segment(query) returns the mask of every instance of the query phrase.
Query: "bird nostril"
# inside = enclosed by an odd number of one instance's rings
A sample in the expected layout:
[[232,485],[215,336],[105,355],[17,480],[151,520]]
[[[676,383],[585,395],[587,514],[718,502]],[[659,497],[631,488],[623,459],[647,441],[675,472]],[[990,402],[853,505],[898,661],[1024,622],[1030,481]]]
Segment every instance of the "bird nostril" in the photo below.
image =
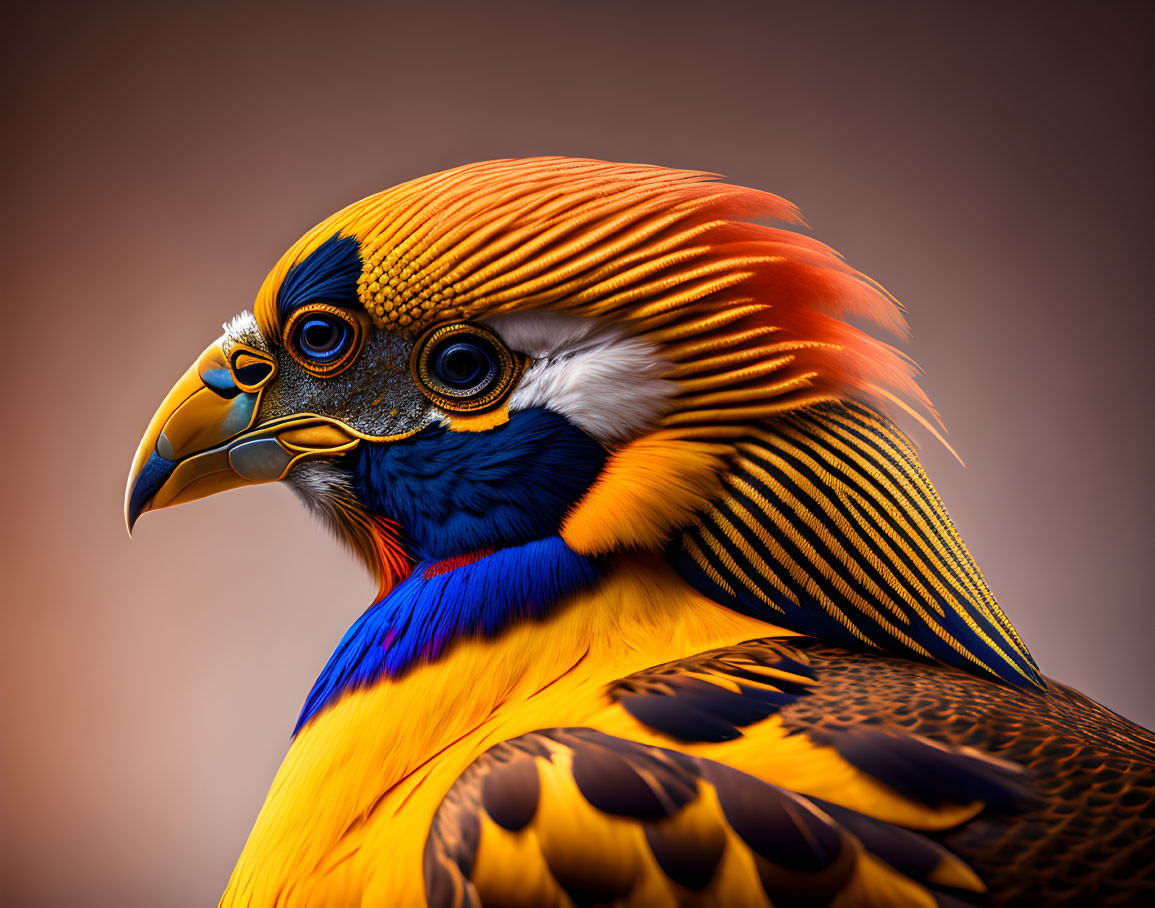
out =
[[266,381],[274,369],[270,363],[259,361],[249,361],[251,362],[233,370],[238,383],[251,387],[260,385]]
[[270,381],[276,370],[275,362],[247,347],[238,347],[232,351],[229,360],[231,375],[236,384],[246,392],[256,392]]

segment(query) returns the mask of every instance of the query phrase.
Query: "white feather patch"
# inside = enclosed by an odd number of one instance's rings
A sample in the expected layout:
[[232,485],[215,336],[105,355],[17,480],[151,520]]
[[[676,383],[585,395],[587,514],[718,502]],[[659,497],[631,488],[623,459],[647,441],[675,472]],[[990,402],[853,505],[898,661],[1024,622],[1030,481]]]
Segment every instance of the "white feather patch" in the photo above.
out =
[[497,316],[485,321],[510,348],[526,354],[534,360],[510,398],[510,411],[542,407],[567,417],[575,425],[603,443],[620,443],[637,437],[654,428],[670,408],[670,399],[678,390],[677,384],[661,377],[668,368],[656,345],[631,336],[612,323],[554,312],[527,312]]
[[256,318],[247,309],[235,316],[228,322],[222,325],[224,333],[221,339],[222,347],[227,356],[230,346],[234,343],[241,343],[269,353],[269,347],[260,331]]
[[312,514],[316,515],[339,539],[345,539],[336,503],[338,499],[355,500],[349,475],[324,460],[318,461],[299,461],[291,467],[286,477],[288,484]]

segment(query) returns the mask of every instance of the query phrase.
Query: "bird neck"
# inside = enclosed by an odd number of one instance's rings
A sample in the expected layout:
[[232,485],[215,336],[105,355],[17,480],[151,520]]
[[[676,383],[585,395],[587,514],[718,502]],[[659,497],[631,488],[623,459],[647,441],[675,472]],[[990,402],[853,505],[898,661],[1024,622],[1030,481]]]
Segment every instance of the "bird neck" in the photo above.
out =
[[1029,652],[999,607],[905,437],[889,421],[867,407],[846,401],[809,407],[755,429],[739,442],[723,480],[724,491],[667,550],[667,558],[693,587],[729,607],[843,645],[872,648],[915,659],[940,661],[992,679],[1032,688],[1043,683]]
[[[272,786],[230,884],[230,890],[246,894],[245,904],[272,904],[290,881],[298,895],[326,875],[313,872],[320,862],[339,850],[343,872],[385,875],[395,887],[419,882],[421,852],[432,816],[447,789],[474,758],[495,742],[551,725],[596,725],[613,705],[604,697],[607,684],[643,669],[756,637],[792,634],[712,602],[686,585],[658,555],[638,553],[618,557],[606,564],[599,580],[536,622],[515,623],[496,636],[461,639],[433,662],[420,662],[407,671],[348,688],[298,732]],[[387,843],[389,861],[379,862],[380,850],[356,847],[369,840]],[[411,900],[398,896],[391,904],[409,904]]]
[[484,550],[417,564],[407,578],[367,610],[347,632],[316,681],[304,705],[294,734],[346,691],[371,684],[383,677],[399,677],[420,663],[436,662],[450,645],[469,638],[492,638],[511,625],[539,622],[554,611],[564,599],[590,587],[602,576],[602,565],[575,553],[557,535],[515,546]]
[[[297,731],[346,691],[373,683],[383,676],[397,677],[419,664],[438,660],[450,646],[470,638],[491,638],[513,625],[541,620],[575,593],[590,587],[601,576],[604,559],[577,554],[558,534],[564,516],[602,470],[606,449],[562,416],[540,408],[512,413],[507,423],[483,432],[456,432],[438,425],[397,443],[362,443],[351,471],[351,486],[366,518],[360,522],[379,521],[379,538],[388,527],[397,527],[398,541],[415,562],[398,585],[384,584],[378,599],[347,632],[310,692],[299,719]],[[371,558],[391,550],[388,544],[368,546]],[[390,577],[383,564],[378,574]]]

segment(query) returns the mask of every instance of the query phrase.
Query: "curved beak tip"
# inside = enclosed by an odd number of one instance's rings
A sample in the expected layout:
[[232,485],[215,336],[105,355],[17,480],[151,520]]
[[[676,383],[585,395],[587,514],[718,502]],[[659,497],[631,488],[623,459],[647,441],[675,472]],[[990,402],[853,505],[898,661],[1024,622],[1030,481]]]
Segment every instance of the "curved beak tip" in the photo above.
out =
[[140,514],[135,514],[130,511],[126,503],[125,511],[124,513],[126,529],[128,536],[131,540],[133,533],[133,528]]
[[150,508],[153,498],[169,478],[177,467],[177,463],[164,459],[153,449],[143,466],[130,475],[126,491],[125,510],[126,525],[130,535],[139,516]]

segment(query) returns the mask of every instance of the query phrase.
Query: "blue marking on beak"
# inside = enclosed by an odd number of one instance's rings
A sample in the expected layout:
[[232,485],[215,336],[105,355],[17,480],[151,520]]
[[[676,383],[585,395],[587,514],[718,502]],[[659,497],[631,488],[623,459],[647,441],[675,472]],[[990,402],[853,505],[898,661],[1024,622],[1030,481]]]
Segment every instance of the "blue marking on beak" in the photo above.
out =
[[135,481],[130,498],[128,512],[129,532],[147,504],[172,474],[176,467],[176,463],[165,459],[154,451],[150,455]]
[[207,387],[222,397],[229,398],[236,396],[241,390],[236,384],[229,370],[225,369],[211,369],[200,374],[201,379]]

